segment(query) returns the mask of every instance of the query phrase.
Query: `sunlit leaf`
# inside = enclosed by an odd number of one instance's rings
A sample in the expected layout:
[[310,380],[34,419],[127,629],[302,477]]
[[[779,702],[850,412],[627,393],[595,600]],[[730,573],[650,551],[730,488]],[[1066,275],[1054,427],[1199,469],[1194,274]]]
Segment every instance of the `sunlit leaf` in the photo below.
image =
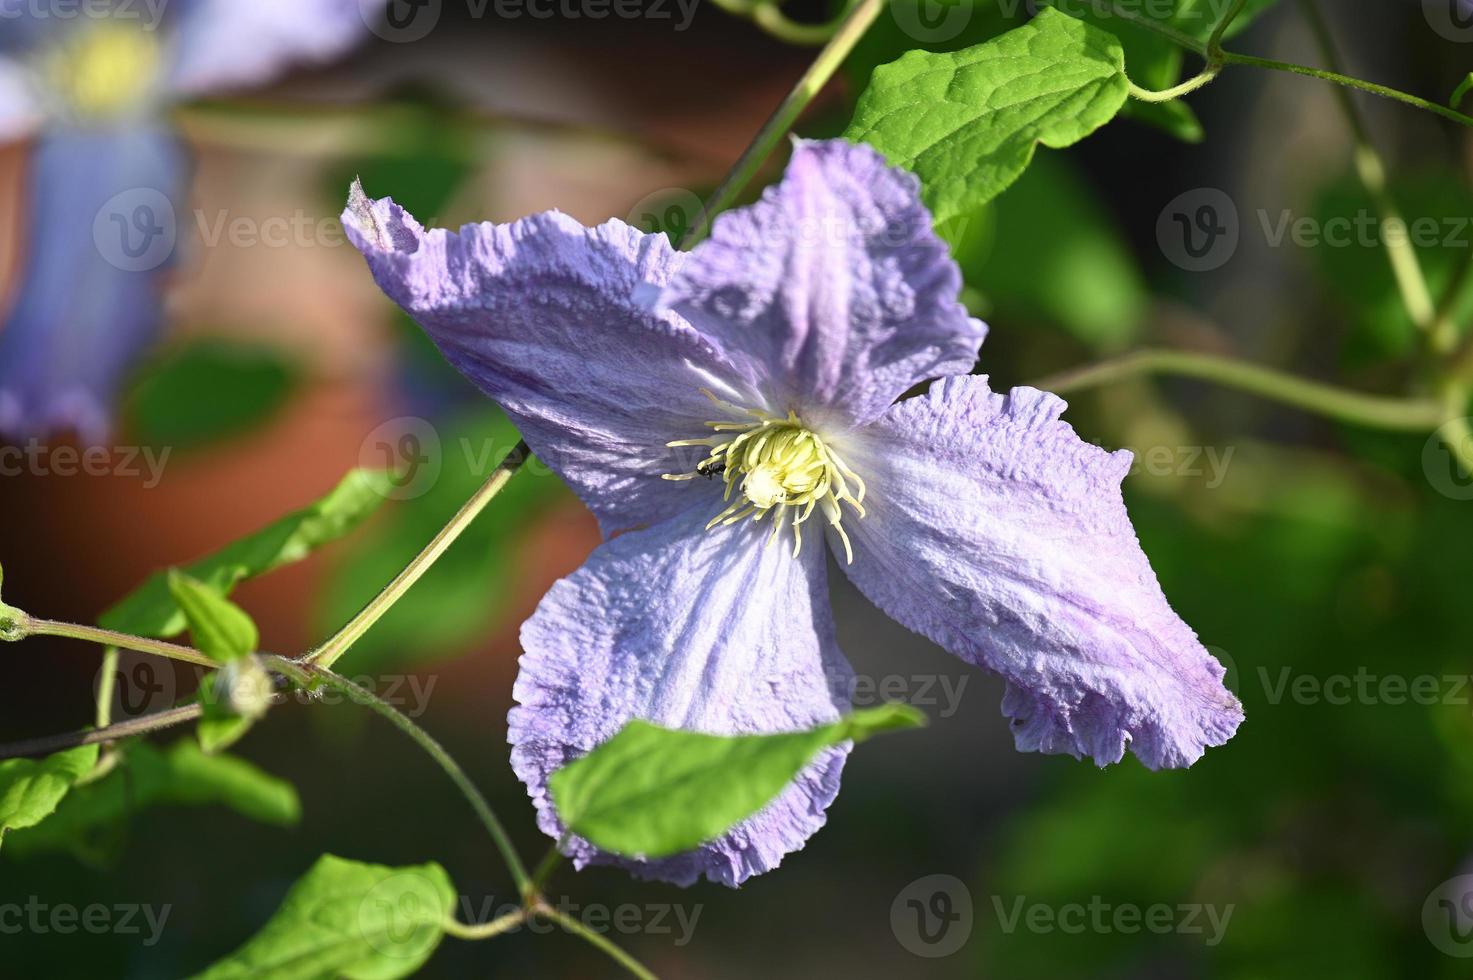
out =
[[52,814],[79,778],[91,771],[97,761],[99,749],[96,744],[63,751],[41,759],[15,759],[0,763],[0,845],[8,831],[33,827]]
[[1114,118],[1124,104],[1128,90],[1122,45],[1113,35],[1049,8],[1028,24],[991,41],[963,51],[937,54],[918,49],[876,70],[857,107],[845,138],[872,143],[894,164],[915,171],[923,182],[923,195],[939,225],[973,212],[1005,190],[1023,173],[1040,144],[1057,149],[1074,144]]
[[549,784],[561,818],[570,830],[611,853],[656,858],[688,850],[718,836],[767,805],[823,749],[850,740],[858,742],[883,732],[921,726],[926,719],[915,707],[893,704],[856,712],[835,723],[802,732],[726,737],[667,729],[639,720],[631,721],[611,739],[552,775]]
[[281,980],[311,980],[343,976],[352,980],[390,980],[415,973],[433,953],[443,937],[443,926],[452,914],[456,895],[447,873],[437,864],[397,868],[360,863],[325,854],[292,888],[271,920],[245,945],[198,976],[200,980],[230,980],[234,978]]

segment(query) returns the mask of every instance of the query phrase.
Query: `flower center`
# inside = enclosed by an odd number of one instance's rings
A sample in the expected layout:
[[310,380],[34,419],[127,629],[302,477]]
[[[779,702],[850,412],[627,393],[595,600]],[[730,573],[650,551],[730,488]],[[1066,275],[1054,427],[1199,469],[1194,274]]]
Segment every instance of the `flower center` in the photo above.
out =
[[148,95],[160,61],[159,43],[153,34],[134,25],[104,22],[69,39],[52,51],[46,65],[46,76],[56,94],[70,110],[80,117],[94,120],[115,117],[142,103]]
[[865,484],[793,411],[783,418],[725,403],[709,392],[704,392],[714,403],[737,414],[751,416],[752,422],[718,421],[704,423],[715,432],[708,438],[673,441],[670,448],[700,446],[711,450],[692,472],[664,475],[669,480],[723,477],[727,507],[706,526],[730,525],[750,516],[756,522],[773,513],[773,530],[768,542],[775,540],[785,525],[793,531],[795,557],[802,547],[801,525],[818,509],[841,538],[848,561],[852,563],[852,547],[842,524],[841,503],[848,503],[862,519]]

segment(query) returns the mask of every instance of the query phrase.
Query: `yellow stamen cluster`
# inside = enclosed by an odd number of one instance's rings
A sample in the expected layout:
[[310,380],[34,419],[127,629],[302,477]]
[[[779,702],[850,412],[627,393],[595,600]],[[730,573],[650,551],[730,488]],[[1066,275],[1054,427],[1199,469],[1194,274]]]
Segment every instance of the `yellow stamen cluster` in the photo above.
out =
[[91,119],[115,117],[142,102],[151,88],[160,64],[159,42],[153,33],[142,29],[137,23],[103,22],[70,38],[51,53],[47,73],[54,90],[70,110],[80,117]]
[[[850,541],[842,525],[841,503],[848,503],[862,519],[865,483],[810,429],[791,410],[785,418],[727,404],[708,392],[704,392],[712,401],[738,415],[752,416],[752,421],[716,421],[704,423],[716,434],[706,438],[673,441],[668,447],[709,447],[709,455],[690,472],[664,475],[666,480],[691,480],[721,476],[725,484],[724,499],[729,505],[706,526],[708,530],[719,525],[729,525],[749,517],[759,522],[772,512],[774,526],[768,542],[775,541],[785,523],[793,530],[795,558],[802,548],[801,525],[818,509],[841,538],[849,563],[853,557]],[[733,502],[732,497],[739,488],[742,497]]]

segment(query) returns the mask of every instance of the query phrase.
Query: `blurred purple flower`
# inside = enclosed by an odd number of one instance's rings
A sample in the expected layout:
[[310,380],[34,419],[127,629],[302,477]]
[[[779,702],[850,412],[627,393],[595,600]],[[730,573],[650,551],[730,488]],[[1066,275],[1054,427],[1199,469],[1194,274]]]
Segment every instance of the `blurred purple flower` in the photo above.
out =
[[[509,224],[426,231],[391,200],[369,201],[356,186],[343,222],[385,291],[423,325],[449,359],[506,409],[531,445],[589,504],[607,538],[579,571],[555,585],[521,633],[525,650],[509,725],[515,766],[553,837],[562,830],[546,788],[549,774],[610,737],[631,718],[721,734],[790,731],[833,720],[849,707],[853,676],[834,639],[822,534],[862,592],[898,621],[1008,682],[1003,705],[1019,748],[1118,762],[1129,747],[1149,768],[1186,766],[1233,735],[1243,715],[1216,662],[1169,607],[1132,529],[1119,489],[1132,457],[1086,445],[1060,417],[1065,402],[1032,388],[997,394],[970,372],[986,328],[957,302],[962,279],[918,197],[918,181],[862,145],[799,142],[784,180],[753,206],[718,218],[712,238],[687,255],[616,220],[591,230],[554,211]],[[815,762],[771,805],[718,840],[687,854],[655,862],[618,861],[575,838],[568,846],[577,863],[610,862],[684,885],[703,875],[731,886],[775,866],[823,824],[847,751],[834,749]],[[898,401],[912,386],[940,376],[925,395]]]
[[154,337],[162,319],[161,277],[173,260],[177,209],[183,206],[189,168],[186,155],[162,113],[177,99],[266,81],[294,63],[332,58],[369,33],[359,0],[156,0],[114,5],[99,16],[97,6],[17,0],[0,0],[0,140],[38,136],[30,167],[28,228],[19,288],[0,326],[0,434],[20,438],[71,428],[86,442],[106,439],[113,402],[126,369]]

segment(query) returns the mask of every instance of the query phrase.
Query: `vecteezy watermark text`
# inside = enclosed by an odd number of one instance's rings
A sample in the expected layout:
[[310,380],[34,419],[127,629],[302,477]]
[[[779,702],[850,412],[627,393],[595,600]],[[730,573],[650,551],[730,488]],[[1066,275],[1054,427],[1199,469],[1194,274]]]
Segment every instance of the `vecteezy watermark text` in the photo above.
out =
[[49,904],[32,895],[24,902],[0,903],[0,935],[37,934],[73,935],[80,932],[92,935],[144,935],[145,926],[148,931],[141,945],[151,947],[158,943],[172,910],[172,905],[155,906],[147,904],[123,903],[111,905],[96,903],[80,906],[69,904]]
[[24,446],[0,445],[0,477],[16,477],[27,475],[39,477],[110,476],[129,478],[142,478],[145,490],[158,487],[172,451],[171,447],[155,448],[132,446],[79,448],[71,445],[49,446],[32,437]]
[[1133,935],[1145,932],[1160,935],[1202,936],[1206,946],[1214,947],[1222,941],[1236,906],[1231,903],[1220,906],[1208,903],[1156,903],[1148,905],[1109,902],[1100,895],[1092,896],[1088,902],[1054,903],[1031,901],[1023,894],[1008,899],[994,894],[992,902],[1000,927],[1005,934],[1012,934],[1021,928],[1031,933],[1077,935],[1088,933]]

